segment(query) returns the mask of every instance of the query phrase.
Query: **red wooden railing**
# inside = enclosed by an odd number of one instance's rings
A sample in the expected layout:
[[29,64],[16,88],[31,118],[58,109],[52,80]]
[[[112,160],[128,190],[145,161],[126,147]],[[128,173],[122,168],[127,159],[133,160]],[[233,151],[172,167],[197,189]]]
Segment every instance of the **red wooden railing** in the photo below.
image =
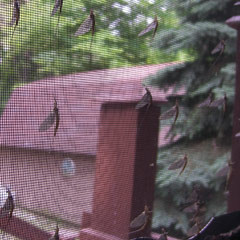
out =
[[232,153],[231,160],[234,164],[232,173],[230,177],[229,184],[228,208],[229,213],[230,212],[236,210],[240,210],[240,190],[239,186],[240,178],[239,171],[240,173],[240,154],[239,150],[240,142],[240,138],[235,137],[236,133],[240,131],[240,125],[239,121],[240,117],[240,109],[239,105],[240,101],[240,16],[234,16],[226,21],[227,24],[231,27],[237,30],[237,42],[236,65],[236,76],[235,89],[234,112],[233,124],[232,143]]
[[[151,107],[146,115],[146,108],[139,112],[135,110],[136,103],[107,103],[102,105],[99,135],[99,142],[96,163],[96,174],[94,198],[93,211],[91,218],[91,223],[89,227],[81,229],[80,234],[80,239],[93,240],[128,239],[130,220],[143,211],[145,203],[152,209],[153,205],[154,189],[154,181],[155,177],[158,134],[159,116],[160,112],[158,107]],[[144,235],[150,235],[150,226],[144,230]]]

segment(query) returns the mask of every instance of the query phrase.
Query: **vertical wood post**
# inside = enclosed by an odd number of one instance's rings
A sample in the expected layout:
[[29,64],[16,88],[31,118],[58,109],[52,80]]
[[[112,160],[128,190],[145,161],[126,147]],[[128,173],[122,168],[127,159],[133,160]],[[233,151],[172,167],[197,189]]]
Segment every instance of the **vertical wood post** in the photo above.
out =
[[240,124],[239,120],[240,116],[240,16],[234,16],[226,21],[226,25],[227,24],[231,27],[237,30],[237,42],[236,65],[236,73],[235,92],[234,109],[233,122],[232,145],[232,150],[231,159],[234,164],[233,169],[229,183],[228,211],[230,212],[236,210],[240,210],[240,190],[239,186],[240,178],[240,142],[240,138],[235,138],[235,134],[240,131]]
[[[146,108],[139,111],[134,110],[136,103],[106,103],[102,105],[100,118],[98,148],[96,162],[95,189],[94,194],[93,212],[91,218],[91,226],[81,229],[80,234],[80,239],[89,240],[125,240],[129,238],[129,227],[131,220],[142,212],[146,203],[152,211],[154,195],[154,185],[156,165],[159,119],[160,109],[153,106],[146,112]],[[148,236],[150,233],[150,225],[145,230],[133,236],[139,235]]]

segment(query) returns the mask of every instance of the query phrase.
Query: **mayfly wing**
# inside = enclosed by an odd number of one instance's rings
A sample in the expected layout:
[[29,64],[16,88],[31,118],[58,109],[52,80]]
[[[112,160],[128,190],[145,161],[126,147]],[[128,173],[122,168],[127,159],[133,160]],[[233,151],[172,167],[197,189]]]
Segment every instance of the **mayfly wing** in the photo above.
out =
[[148,221],[149,216],[151,212],[149,210],[146,204],[144,207],[144,211],[131,221],[130,226],[131,229],[141,228],[141,227],[145,226]]
[[205,210],[205,202],[201,200],[199,200],[199,196],[197,197],[198,199],[194,201],[191,205],[189,205],[183,209],[184,212],[189,213],[195,213],[204,212]]
[[[240,137],[240,132],[239,132],[235,134],[235,137]],[[238,119],[239,120],[240,122],[240,119]]]
[[8,223],[11,219],[13,214],[14,208],[15,210],[15,205],[13,197],[11,192],[10,189],[7,189],[8,197],[6,204],[8,205],[7,207],[9,210],[9,216]]
[[137,110],[138,110],[148,105],[148,97],[146,93],[143,97],[138,103],[135,108]]
[[158,240],[168,240],[168,236],[167,238],[168,233],[165,229],[165,228],[160,229],[162,230],[162,234],[160,236]]
[[55,101],[54,104],[54,108],[53,112],[55,113],[56,118],[56,122],[54,130],[54,137],[55,137],[58,130],[60,121],[60,117],[59,110],[57,106],[57,102],[55,98],[54,100]]
[[146,92],[142,98],[136,106],[135,109],[138,110],[146,106],[148,106],[148,109],[152,103],[152,97],[151,93],[148,88],[145,88]]
[[229,188],[230,179],[232,174],[233,169],[231,168],[233,167],[230,167],[227,175],[225,188],[226,192]]
[[92,31],[92,35],[94,34],[95,24],[95,14],[94,16],[92,9],[90,13],[90,14],[80,26],[77,31],[76,31],[74,35],[76,36],[83,35],[91,30]]
[[227,97],[225,93],[224,95],[225,96],[221,98],[211,102],[209,106],[210,107],[217,107],[222,106],[223,108],[223,112],[227,111],[226,110],[227,101]]
[[240,137],[240,132],[236,134],[235,137]]
[[11,39],[10,43],[11,42],[15,31],[20,19],[20,4],[19,0],[14,0],[14,5],[13,9],[12,18],[10,25],[12,26],[15,25],[13,31],[11,38]]
[[95,16],[93,12],[93,10],[90,11],[91,25],[91,29],[92,37],[94,35],[95,31]]
[[188,158],[186,154],[185,153],[184,160],[183,158],[184,162],[183,165],[180,172],[179,171],[179,176],[183,173],[188,163]]
[[19,0],[14,0],[14,5],[13,10],[11,23],[9,24],[14,25],[15,25],[15,27],[17,26],[20,18],[20,5]]
[[156,32],[158,28],[158,24],[159,25],[157,17],[156,16],[154,22],[155,20],[155,26],[154,31],[152,37],[153,39],[155,36]]
[[53,236],[48,240],[60,240],[59,234],[59,230],[58,223],[55,230],[55,232],[54,236]]
[[174,126],[177,120],[179,113],[179,109],[178,102],[176,99],[176,105],[171,108],[167,111],[162,114],[161,114],[159,119],[162,120],[164,120],[172,118],[175,116],[173,126]]
[[207,99],[202,102],[203,103],[198,104],[197,108],[198,106],[198,108],[205,107],[209,106],[212,102],[213,100],[213,95],[214,94],[210,93]]
[[134,219],[131,221],[130,226],[131,229],[134,229],[142,227],[145,223],[147,218],[145,211],[143,212]]
[[200,199],[201,189],[199,185],[194,185],[193,190],[190,195],[187,199],[186,203],[182,204],[180,205],[182,205],[180,209],[181,211],[188,212],[193,212],[192,210],[196,211],[197,207],[196,204],[198,201],[202,201]]
[[226,181],[225,190],[227,191],[229,187],[230,180],[233,172],[233,168],[234,162],[233,163],[230,159],[228,162],[229,169],[228,170]]
[[240,1],[239,1],[235,3],[234,6],[236,6],[240,5]]
[[179,109],[178,102],[176,99],[175,112],[176,110],[175,114],[175,118],[172,126],[174,126],[178,118],[179,113]]
[[41,124],[39,128],[40,133],[41,132],[46,131],[53,125],[55,121],[56,115],[54,111],[52,111],[45,119]]
[[225,41],[223,40],[221,40],[217,45],[211,52],[212,56],[213,55],[219,52],[220,54],[220,55],[224,52],[225,46]]
[[156,32],[158,27],[158,20],[156,16],[154,20],[151,24],[150,24],[142,31],[138,34],[138,37],[145,35],[147,33],[153,29],[154,29],[153,38],[154,38]]
[[178,160],[174,162],[169,166],[168,170],[175,170],[183,167],[185,163],[185,160],[183,159],[179,159],[181,160]]
[[239,131],[236,135],[235,133],[235,137],[240,137],[240,133]]
[[196,216],[197,215],[199,215],[201,213],[205,213],[206,212],[205,201],[199,200],[196,202],[197,208]]
[[54,7],[52,11],[51,16],[54,16],[56,13],[59,8],[59,12],[61,15],[63,3],[63,0],[56,0],[55,3]]
[[226,177],[228,173],[229,169],[229,165],[227,165],[225,166],[219,170],[217,171],[216,176],[219,177]]
[[90,15],[80,26],[76,32],[75,31],[75,36],[83,35],[84,34],[90,31],[91,29],[92,21],[90,17]]
[[222,99],[218,99],[209,104],[209,107],[218,107],[224,104],[225,101],[224,98],[220,98]]
[[170,165],[168,169],[169,170],[175,170],[181,168],[181,170],[179,174],[180,176],[181,174],[185,169],[188,161],[188,158],[186,154],[182,159],[177,160]]
[[160,120],[164,120],[174,117],[176,113],[176,110],[174,106],[173,108],[172,108],[160,115]]
[[6,191],[8,195],[8,196],[3,206],[0,210],[0,218],[7,216],[8,216],[8,220],[6,224],[8,224],[12,217],[14,209],[15,209],[15,205],[13,197],[11,192],[9,188],[7,188]]
[[195,224],[188,230],[187,234],[188,236],[192,236],[199,233],[201,230],[201,225],[203,225],[199,222],[195,221]]
[[[219,72],[220,68],[222,67],[222,63],[221,63],[217,65],[219,66],[215,67],[216,65],[219,61],[225,49],[225,41],[223,40],[221,40],[217,45],[211,52],[212,55],[218,53],[219,53],[218,55],[210,67],[209,71],[208,71],[209,73],[213,71],[214,72],[216,73]],[[214,69],[215,68],[217,69]]]
[[183,211],[187,213],[192,213],[196,212],[197,208],[197,206],[195,202],[194,204],[193,204],[189,206],[184,208]]
[[188,230],[187,234],[188,236],[192,236],[198,234],[200,232],[201,228],[200,224],[197,222]]
[[160,120],[164,120],[174,117],[176,114],[176,110],[175,106],[173,107],[167,111],[160,115]]

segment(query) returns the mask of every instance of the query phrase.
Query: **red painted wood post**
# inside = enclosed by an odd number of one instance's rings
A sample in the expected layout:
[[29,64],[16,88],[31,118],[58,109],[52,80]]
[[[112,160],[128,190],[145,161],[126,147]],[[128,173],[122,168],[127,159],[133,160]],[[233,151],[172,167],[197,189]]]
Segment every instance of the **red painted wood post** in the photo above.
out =
[[240,150],[239,152],[240,144],[240,138],[235,138],[235,134],[240,131],[240,123],[238,119],[240,118],[240,16],[234,16],[226,21],[227,24],[231,27],[237,30],[237,43],[236,66],[236,76],[235,89],[234,112],[233,124],[232,143],[232,154],[231,159],[234,164],[233,169],[234,169],[231,175],[229,186],[228,209],[229,212],[237,210],[240,210],[240,190],[239,186],[240,178]]
[[[139,111],[134,110],[136,103],[106,103],[102,105],[101,111],[99,133],[99,140],[96,164],[95,189],[94,196],[93,210],[90,227],[81,229],[80,234],[80,239],[89,240],[113,240],[128,239],[130,221],[142,212],[146,203],[151,210],[153,206],[154,192],[154,186],[158,140],[159,120],[160,108],[152,106],[146,115],[146,108]],[[145,236],[150,235],[150,224],[147,229],[140,233],[134,236],[141,234]]]

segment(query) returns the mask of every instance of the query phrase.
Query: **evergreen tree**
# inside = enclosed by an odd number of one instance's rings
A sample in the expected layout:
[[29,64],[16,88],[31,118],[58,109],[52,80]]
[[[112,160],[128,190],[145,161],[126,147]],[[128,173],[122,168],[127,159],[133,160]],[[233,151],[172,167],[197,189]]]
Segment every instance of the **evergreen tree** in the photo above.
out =
[[[238,14],[240,8],[234,5],[234,0],[194,0],[190,1],[179,0],[175,7],[180,20],[179,26],[166,31],[160,31],[156,38],[155,47],[170,55],[175,55],[181,50],[188,54],[189,60],[164,69],[148,79],[148,83],[159,86],[161,88],[167,88],[171,85],[177,90],[184,88],[187,94],[180,97],[180,115],[175,127],[168,134],[172,137],[178,136],[179,140],[159,150],[158,163],[159,171],[157,175],[155,214],[153,227],[165,226],[175,231],[187,232],[189,228],[189,216],[178,208],[191,193],[194,184],[199,184],[203,190],[207,207],[206,218],[222,213],[226,210],[226,202],[223,194],[225,186],[225,179],[216,176],[216,172],[227,163],[230,154],[232,127],[232,114],[234,95],[236,40],[236,31],[228,27],[225,22],[229,18]],[[188,154],[190,162],[188,170],[178,177],[167,169],[172,162],[183,155]],[[211,92],[215,99],[223,98],[225,92],[228,99],[226,110],[224,114],[221,105],[217,108],[209,107],[201,108],[197,106],[207,98]],[[223,53],[210,54],[222,39],[227,44]],[[175,97],[170,97],[168,108],[175,103]],[[161,121],[161,129],[166,124],[170,121]]]

